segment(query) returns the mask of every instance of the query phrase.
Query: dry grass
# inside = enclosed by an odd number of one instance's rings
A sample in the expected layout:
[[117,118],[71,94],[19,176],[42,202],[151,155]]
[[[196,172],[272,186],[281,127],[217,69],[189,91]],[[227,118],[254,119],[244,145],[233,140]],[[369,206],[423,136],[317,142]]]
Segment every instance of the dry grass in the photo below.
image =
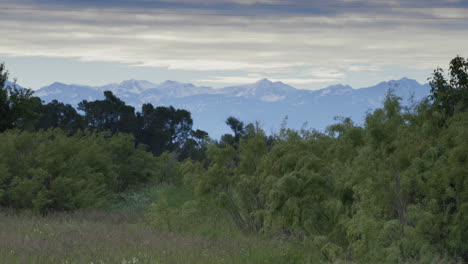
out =
[[296,262],[292,257],[288,248],[277,241],[268,241],[252,238],[242,240],[225,238],[211,239],[188,235],[159,232],[144,224],[141,216],[127,213],[116,213],[101,211],[85,211],[66,214],[58,214],[42,217],[34,215],[22,214],[0,213],[0,263],[7,263],[176,263],[292,263]]

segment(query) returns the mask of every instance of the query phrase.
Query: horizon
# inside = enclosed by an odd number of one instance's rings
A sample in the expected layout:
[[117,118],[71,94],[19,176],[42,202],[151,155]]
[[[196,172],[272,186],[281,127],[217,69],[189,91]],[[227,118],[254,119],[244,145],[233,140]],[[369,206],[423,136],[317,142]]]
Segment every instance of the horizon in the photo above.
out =
[[[37,88],[30,87],[26,87],[19,81],[15,84],[21,87],[30,89],[34,91],[38,91],[44,88],[50,87],[55,84],[70,86],[81,86],[91,88],[102,88],[106,86],[113,85],[123,85],[128,82],[146,82],[152,85],[155,85],[155,87],[143,88],[143,90],[152,89],[162,85],[168,82],[172,82],[183,85],[192,85],[196,87],[204,87],[209,88],[215,90],[219,90],[231,87],[236,87],[247,86],[257,84],[263,81],[269,82],[273,84],[277,84],[277,83],[286,85],[298,90],[318,91],[321,90],[336,86],[348,86],[352,89],[356,90],[361,89],[371,88],[380,84],[384,83],[397,82],[405,80],[416,81],[420,85],[426,85],[430,83],[426,82],[419,82],[418,80],[406,77],[401,77],[401,78],[386,80],[382,80],[376,83],[363,87],[354,87],[346,83],[340,83],[332,84],[322,87],[315,89],[303,89],[279,80],[272,80],[267,78],[263,78],[251,83],[246,83],[235,85],[231,85],[222,87],[218,87],[199,85],[189,82],[182,82],[175,80],[166,80],[157,83],[146,80],[140,79],[131,79],[123,80],[119,82],[112,82],[101,85],[88,85],[77,83],[71,83],[55,81],[47,85]],[[15,82],[9,79],[8,82],[13,83]]]
[[356,87],[367,87],[383,80],[393,80],[405,76],[424,84],[436,67],[446,68],[449,60],[458,54],[463,56],[467,52],[460,47],[468,47],[468,2],[458,0],[428,1],[401,0],[389,1],[361,1],[333,0],[328,2],[295,0],[282,1],[270,0],[143,0],[101,1],[5,0],[0,2],[0,33],[9,38],[0,38],[0,61],[4,61],[11,74],[24,86],[38,89],[56,81],[92,86],[98,86],[130,79],[147,80],[155,83],[170,80],[217,88],[252,83],[261,78],[281,81],[300,89],[314,90],[340,83]]

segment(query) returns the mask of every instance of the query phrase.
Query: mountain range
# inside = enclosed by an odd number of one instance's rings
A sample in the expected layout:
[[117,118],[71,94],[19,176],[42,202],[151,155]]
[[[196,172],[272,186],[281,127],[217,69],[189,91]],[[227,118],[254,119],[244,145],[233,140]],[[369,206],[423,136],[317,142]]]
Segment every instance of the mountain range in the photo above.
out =
[[357,124],[362,124],[366,111],[381,107],[387,91],[391,89],[407,103],[410,98],[417,101],[429,95],[430,88],[428,84],[421,84],[414,80],[406,78],[401,79],[383,82],[371,87],[355,89],[348,85],[335,85],[319,90],[307,90],[297,89],[282,82],[273,82],[267,79],[263,79],[251,84],[227,87],[218,89],[173,81],[168,81],[158,84],[140,80],[130,80],[102,86],[89,86],[59,83],[54,83],[36,90],[34,94],[46,102],[56,100],[76,106],[80,101],[102,99],[104,91],[109,90],[128,104],[134,106],[138,112],[143,103],[151,103],[156,106],[173,106],[191,111],[194,121],[194,128],[206,130],[214,139],[225,133],[229,132],[229,128],[224,123],[228,116],[233,116],[245,122],[252,122],[259,121],[263,128],[269,133],[278,131],[283,120],[287,116],[287,127],[299,129],[307,122],[307,127],[322,130],[334,122],[335,116],[351,117]]

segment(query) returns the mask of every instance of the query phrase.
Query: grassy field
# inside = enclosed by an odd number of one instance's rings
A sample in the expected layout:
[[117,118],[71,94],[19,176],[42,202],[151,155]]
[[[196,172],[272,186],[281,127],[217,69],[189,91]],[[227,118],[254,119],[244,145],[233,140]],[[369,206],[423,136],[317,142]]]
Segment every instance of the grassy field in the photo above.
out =
[[307,263],[302,250],[296,244],[279,239],[254,236],[246,236],[238,232],[225,215],[218,215],[215,209],[209,208],[209,215],[195,215],[171,217],[172,229],[170,233],[163,221],[154,221],[150,214],[150,205],[163,191],[172,207],[176,207],[190,199],[190,195],[186,190],[168,186],[157,189],[150,188],[125,195],[122,202],[111,205],[105,209],[52,214],[45,216],[24,212],[0,211],[0,263],[47,263],[119,263],[124,264],[147,263]]
[[[329,260],[313,247],[304,246],[300,241],[289,240],[281,236],[267,235],[244,235],[238,231],[225,213],[209,203],[191,212],[190,208],[182,210],[176,210],[192,198],[188,190],[180,187],[164,186],[156,188],[149,188],[124,194],[120,202],[111,204],[100,210],[90,210],[50,214],[46,216],[25,212],[0,211],[0,263],[11,264],[56,264],[84,263],[89,264],[115,263],[122,264],[153,263],[277,263],[332,263],[337,264],[354,263],[346,260]],[[161,218],[161,211],[153,211],[151,204],[161,198],[163,193],[168,202],[171,214]],[[441,259],[433,259],[427,264],[450,263]],[[184,214],[173,212],[189,212]],[[171,223],[169,229],[167,223]]]
[[177,263],[295,263],[293,248],[279,241],[265,240],[258,238],[230,239],[225,237],[216,239],[199,236],[156,231],[142,221],[141,216],[122,213],[94,211],[61,214],[44,217],[24,214],[19,215],[0,213],[0,263],[7,263]]

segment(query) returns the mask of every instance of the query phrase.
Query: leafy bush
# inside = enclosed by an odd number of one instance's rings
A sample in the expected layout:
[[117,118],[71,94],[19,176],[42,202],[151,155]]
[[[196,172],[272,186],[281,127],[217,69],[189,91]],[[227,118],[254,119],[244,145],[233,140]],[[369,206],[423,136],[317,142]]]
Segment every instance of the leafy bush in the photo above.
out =
[[213,145],[208,148],[209,165],[205,168],[199,163],[187,162],[181,166],[185,182],[193,187],[196,194],[200,199],[215,198],[231,217],[237,228],[245,233],[261,232],[268,233],[280,233],[303,240],[306,246],[321,255],[324,261],[335,261],[341,258],[348,258],[365,262],[391,263],[421,261],[425,262],[450,256],[456,261],[468,261],[468,224],[468,174],[468,111],[456,112],[444,121],[445,125],[441,127],[436,110],[426,101],[407,107],[401,106],[400,99],[389,93],[383,108],[370,112],[363,127],[356,126],[348,118],[330,127],[326,133],[283,129],[270,145],[263,131],[250,125],[238,143]]
[[0,134],[0,205],[5,207],[20,208],[32,208],[38,211],[45,212],[51,210],[70,210],[98,206],[111,194],[125,190],[129,187],[158,177],[156,163],[154,157],[139,147],[135,147],[133,137],[123,134],[117,134],[113,136],[103,133],[82,132],[70,137],[64,134],[61,130],[57,129],[39,132],[31,132],[9,131]]

